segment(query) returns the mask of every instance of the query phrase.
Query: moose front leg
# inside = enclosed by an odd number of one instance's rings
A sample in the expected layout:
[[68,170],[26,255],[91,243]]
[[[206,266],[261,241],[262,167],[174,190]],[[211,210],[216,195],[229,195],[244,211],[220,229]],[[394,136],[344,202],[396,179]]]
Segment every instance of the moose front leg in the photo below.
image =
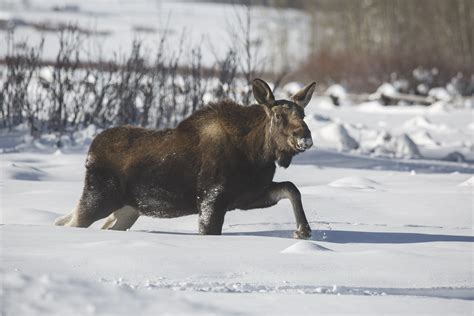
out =
[[291,182],[273,182],[265,191],[264,193],[251,203],[241,209],[249,209],[269,207],[276,204],[283,199],[289,199],[292,205],[297,225],[297,229],[294,233],[293,237],[299,239],[307,239],[311,237],[311,230],[304,212],[301,200],[301,194],[295,185]]
[[200,195],[198,203],[199,207],[199,233],[205,235],[221,235],[224,221],[225,214],[225,210],[219,204],[219,200],[222,189],[220,186],[216,186],[208,190],[204,190],[202,194]]

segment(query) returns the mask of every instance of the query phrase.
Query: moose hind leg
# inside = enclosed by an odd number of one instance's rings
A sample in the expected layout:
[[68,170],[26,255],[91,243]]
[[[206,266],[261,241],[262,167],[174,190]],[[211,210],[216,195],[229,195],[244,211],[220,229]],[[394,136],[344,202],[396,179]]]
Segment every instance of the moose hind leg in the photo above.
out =
[[292,182],[273,182],[267,190],[260,196],[257,199],[241,208],[245,210],[249,209],[270,207],[276,204],[283,199],[287,199],[291,202],[297,225],[297,229],[294,233],[294,238],[303,239],[307,239],[311,237],[311,229],[308,222],[302,205],[300,192]]
[[111,214],[106,218],[106,222],[103,224],[102,229],[115,230],[126,230],[132,227],[132,226],[140,216],[139,212],[134,208],[130,206],[125,206]]
[[56,218],[55,222],[54,220],[54,225],[57,226],[63,226],[67,224],[72,218],[74,214],[74,209],[73,211],[60,217]]
[[88,169],[86,173],[84,189],[78,205],[74,212],[71,220],[64,226],[79,227],[87,227],[98,220],[106,217],[115,211],[121,208],[124,204],[123,199],[123,195],[121,191],[120,181],[110,170],[102,168],[95,168],[93,169]]

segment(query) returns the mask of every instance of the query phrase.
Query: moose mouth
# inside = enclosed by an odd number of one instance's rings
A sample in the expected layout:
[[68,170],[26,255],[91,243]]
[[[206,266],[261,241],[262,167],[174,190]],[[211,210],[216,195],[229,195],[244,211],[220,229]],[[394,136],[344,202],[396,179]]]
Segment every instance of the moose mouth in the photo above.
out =
[[298,152],[300,152],[300,153],[305,151],[306,149],[307,148],[298,144],[295,146],[295,147]]
[[310,148],[313,144],[312,139],[310,138],[301,138],[295,142],[294,147],[297,151],[301,153]]

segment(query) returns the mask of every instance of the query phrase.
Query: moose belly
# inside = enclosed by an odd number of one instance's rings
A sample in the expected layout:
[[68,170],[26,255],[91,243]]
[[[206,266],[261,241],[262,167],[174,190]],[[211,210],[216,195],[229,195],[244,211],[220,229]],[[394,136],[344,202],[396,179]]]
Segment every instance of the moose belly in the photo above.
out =
[[153,188],[147,187],[146,189],[142,188],[143,189],[137,188],[133,193],[133,200],[135,205],[139,212],[143,215],[162,218],[171,218],[189,215],[198,213],[195,204],[195,197],[181,192],[175,192],[160,188]]

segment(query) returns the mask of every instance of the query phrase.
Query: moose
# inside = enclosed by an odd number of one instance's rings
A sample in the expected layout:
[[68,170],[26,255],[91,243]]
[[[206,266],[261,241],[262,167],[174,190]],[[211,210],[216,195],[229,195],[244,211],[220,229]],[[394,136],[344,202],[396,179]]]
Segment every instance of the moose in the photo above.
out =
[[260,79],[253,79],[252,88],[257,104],[243,106],[229,100],[207,105],[184,120],[174,129],[157,130],[126,126],[108,129],[97,135],[91,144],[85,163],[86,171],[84,188],[78,205],[72,212],[57,219],[55,225],[78,227],[87,227],[98,220],[106,218],[103,229],[128,230],[141,215],[170,218],[198,213],[199,234],[221,235],[226,212],[235,209],[245,210],[272,206],[282,199],[289,199],[292,205],[297,225],[293,238],[306,239],[311,236],[311,230],[303,209],[300,192],[292,182],[273,182],[277,164],[287,169],[295,155],[305,151],[313,145],[310,131],[304,120],[304,108],[309,102],[316,86],[315,81],[301,89],[288,100],[276,100],[268,84]]

